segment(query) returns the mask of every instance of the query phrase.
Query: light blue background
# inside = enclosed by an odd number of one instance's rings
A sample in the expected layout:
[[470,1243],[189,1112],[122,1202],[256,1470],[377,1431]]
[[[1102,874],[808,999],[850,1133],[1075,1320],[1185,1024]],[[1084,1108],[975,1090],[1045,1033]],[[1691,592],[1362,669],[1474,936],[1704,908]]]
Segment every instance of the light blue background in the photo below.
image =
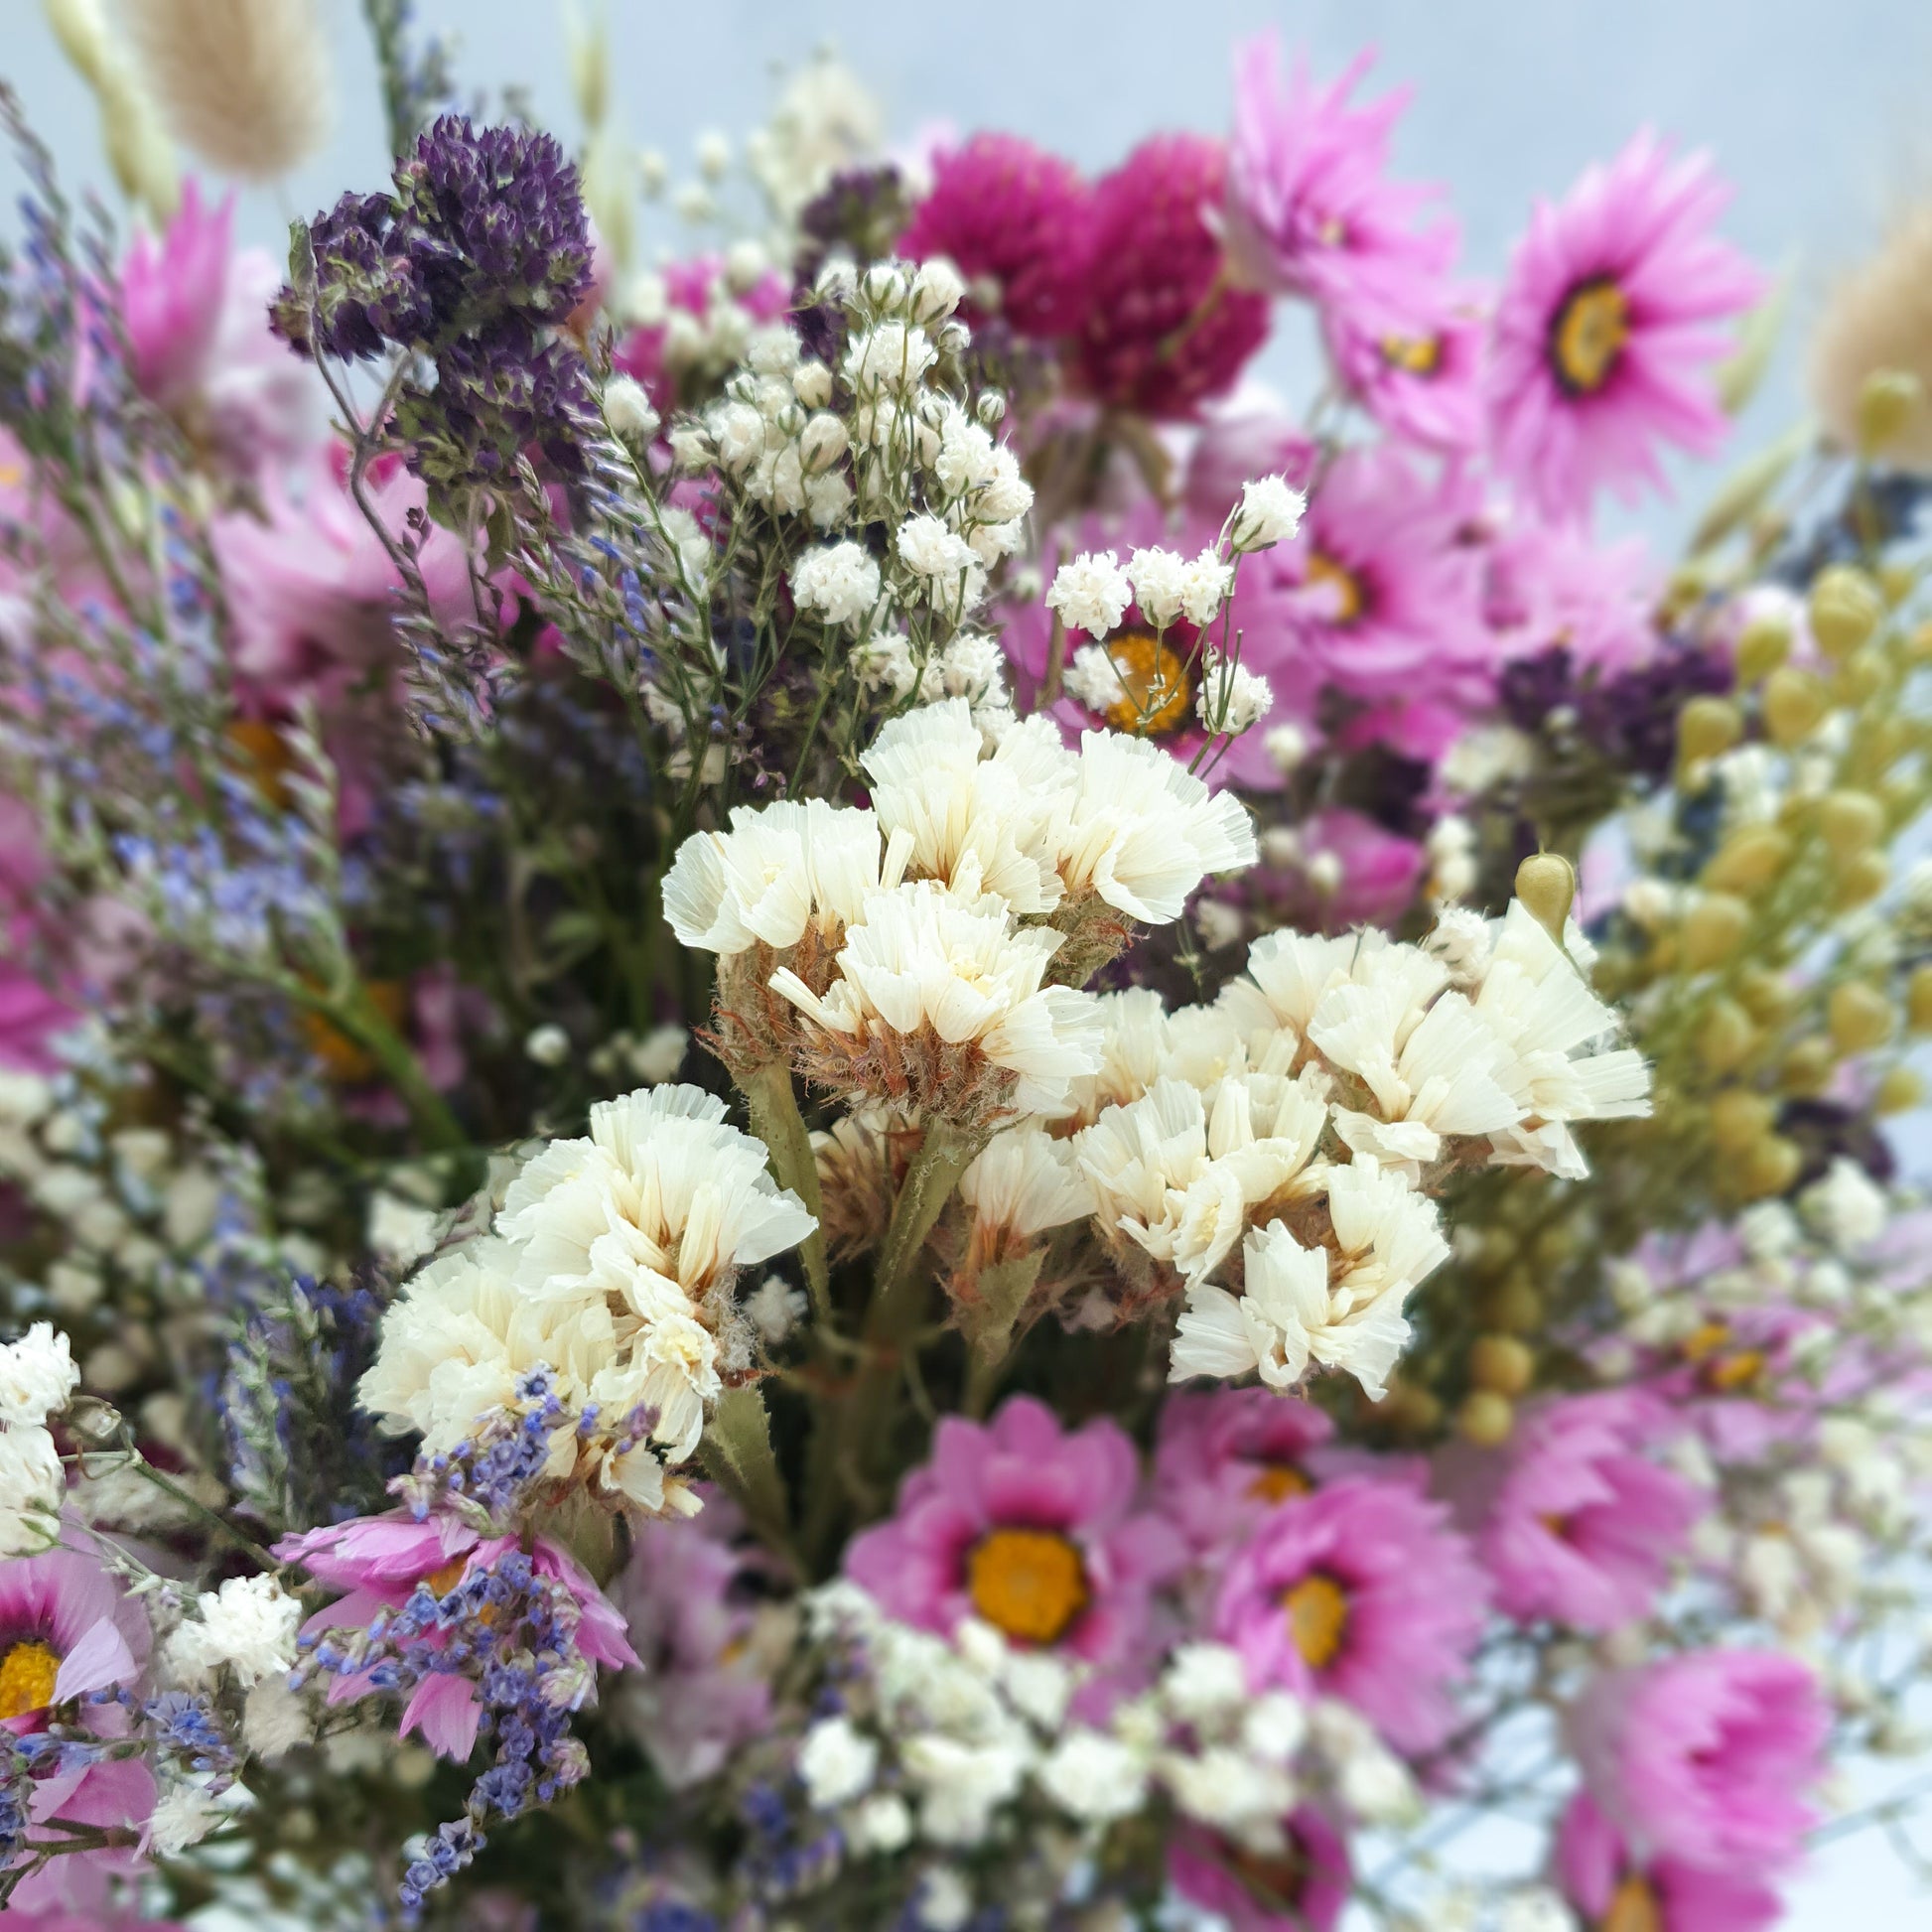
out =
[[[1014,128],[1099,169],[1158,126],[1219,129],[1228,108],[1228,50],[1236,37],[1272,23],[1330,74],[1367,44],[1383,50],[1376,78],[1416,88],[1396,144],[1402,173],[1448,184],[1474,271],[1497,271],[1536,194],[1560,194],[1588,161],[1612,153],[1641,121],[1715,153],[1738,189],[1728,231],[1763,262],[1793,271],[1793,336],[1800,335],[1832,273],[1867,245],[1901,196],[1932,191],[1932,7],[1919,0],[1331,0],[1293,8],[1217,0],[1103,5],[1087,0],[877,0],[813,13],[772,0],[613,1],[613,92],[627,134],[667,155],[675,177],[689,177],[696,137],[709,128],[740,138],[768,108],[774,69],[832,41],[883,99],[898,137],[930,121]],[[279,250],[289,216],[381,181],[387,159],[371,69],[351,0],[321,0],[336,46],[336,141],[283,190],[242,195],[242,235]],[[426,22],[458,31],[465,85],[524,85],[539,114],[566,136],[576,127],[557,9],[541,0],[419,0]],[[1789,1925],[1799,1932],[1895,1932],[1932,1923],[1932,1906],[1874,1834],[1833,1846],[1798,1889]],[[101,181],[92,99],[64,66],[33,0],[0,0],[0,72],[18,86],[68,178]],[[1738,452],[1771,436],[1801,404],[1800,353],[1789,345],[1739,435]],[[1642,519],[1662,546],[1696,498]],[[645,255],[680,238],[661,210],[642,229]],[[1288,349],[1270,355],[1271,372],[1292,380],[1303,361]]]

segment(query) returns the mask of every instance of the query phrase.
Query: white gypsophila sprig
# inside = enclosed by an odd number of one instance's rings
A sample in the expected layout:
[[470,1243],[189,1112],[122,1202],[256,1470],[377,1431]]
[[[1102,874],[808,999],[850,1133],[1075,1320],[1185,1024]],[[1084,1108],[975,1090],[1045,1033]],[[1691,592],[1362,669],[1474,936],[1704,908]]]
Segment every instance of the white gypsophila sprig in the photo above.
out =
[[828,624],[860,629],[871,617],[880,599],[882,582],[878,564],[860,544],[848,540],[806,552],[792,568],[791,583],[794,600],[801,611],[822,618]]
[[1227,535],[1230,546],[1237,554],[1257,551],[1294,538],[1299,531],[1307,505],[1306,493],[1290,485],[1284,476],[1275,475],[1244,483],[1241,500],[1232,518]]
[[1196,716],[1204,729],[1215,735],[1238,736],[1253,728],[1274,706],[1273,690],[1267,680],[1234,659],[1209,646],[1202,651],[1200,684],[1196,699]]
[[1059,568],[1045,599],[1047,606],[1069,629],[1081,631],[1094,638],[1102,638],[1119,626],[1134,597],[1135,588],[1113,552],[1084,553]]
[[228,1579],[214,1591],[200,1593],[196,1615],[180,1624],[169,1641],[168,1656],[175,1671],[189,1684],[204,1684],[219,1670],[227,1670],[243,1690],[286,1675],[295,1667],[297,1630],[304,1612],[300,1600],[284,1591],[273,1577],[257,1576]]
[[0,1346],[0,1426],[32,1427],[65,1410],[80,1380],[68,1337],[44,1321],[34,1323],[23,1338]]

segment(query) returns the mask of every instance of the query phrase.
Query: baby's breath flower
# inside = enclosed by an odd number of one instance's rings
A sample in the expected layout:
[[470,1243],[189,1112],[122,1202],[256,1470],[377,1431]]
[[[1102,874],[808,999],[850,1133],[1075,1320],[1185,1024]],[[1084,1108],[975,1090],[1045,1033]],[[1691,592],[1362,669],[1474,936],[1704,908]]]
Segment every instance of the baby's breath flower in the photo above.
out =
[[1295,537],[1308,504],[1305,493],[1291,486],[1283,476],[1275,475],[1247,482],[1229,534],[1230,545],[1238,553],[1254,552]]
[[857,628],[872,613],[881,593],[881,578],[878,564],[860,544],[848,540],[805,553],[791,571],[792,593],[800,610],[821,617],[826,622]]
[[1113,552],[1083,553],[1071,562],[1060,566],[1044,602],[1068,627],[1099,639],[1118,627],[1129,605],[1134,601],[1134,587]]

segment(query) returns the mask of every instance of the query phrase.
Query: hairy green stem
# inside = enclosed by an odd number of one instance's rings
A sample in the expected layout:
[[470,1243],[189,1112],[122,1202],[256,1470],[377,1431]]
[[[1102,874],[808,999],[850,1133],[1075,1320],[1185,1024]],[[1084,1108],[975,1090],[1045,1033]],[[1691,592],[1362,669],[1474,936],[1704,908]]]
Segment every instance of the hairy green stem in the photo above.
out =
[[812,1144],[798,1107],[789,1069],[783,1062],[768,1062],[742,1082],[753,1131],[766,1148],[771,1170],[778,1182],[795,1193],[818,1223],[799,1248],[817,1322],[828,1327],[832,1320],[827,1254],[823,1231],[823,1205]]

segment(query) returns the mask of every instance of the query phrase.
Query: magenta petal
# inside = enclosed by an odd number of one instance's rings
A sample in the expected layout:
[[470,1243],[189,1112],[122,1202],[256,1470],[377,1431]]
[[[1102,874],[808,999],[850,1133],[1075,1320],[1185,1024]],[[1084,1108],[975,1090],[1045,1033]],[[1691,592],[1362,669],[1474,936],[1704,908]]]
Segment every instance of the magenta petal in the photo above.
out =
[[398,1736],[406,1736],[420,1725],[425,1741],[440,1755],[459,1763],[468,1758],[474,1746],[482,1712],[470,1681],[454,1674],[435,1673],[422,1681],[406,1706],[399,1725]]

